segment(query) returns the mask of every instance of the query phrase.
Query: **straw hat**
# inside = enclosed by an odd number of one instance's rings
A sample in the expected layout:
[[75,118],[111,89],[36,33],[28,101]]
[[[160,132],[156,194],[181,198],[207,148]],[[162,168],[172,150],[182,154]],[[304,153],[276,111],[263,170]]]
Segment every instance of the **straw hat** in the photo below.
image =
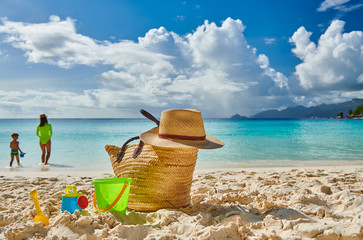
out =
[[223,147],[224,143],[218,139],[205,133],[203,120],[200,112],[193,109],[171,109],[162,112],[159,127],[150,130],[141,134],[140,138],[143,142],[160,147],[186,148],[213,149]]
[[46,114],[42,114],[41,113],[40,118],[46,118],[47,117]]

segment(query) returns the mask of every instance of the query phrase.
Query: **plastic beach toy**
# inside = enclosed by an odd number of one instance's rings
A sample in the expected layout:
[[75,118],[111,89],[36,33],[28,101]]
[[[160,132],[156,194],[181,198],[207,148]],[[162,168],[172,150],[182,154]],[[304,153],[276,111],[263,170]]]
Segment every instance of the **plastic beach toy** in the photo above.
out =
[[130,178],[108,178],[106,179],[97,179],[91,182],[95,185],[95,192],[93,200],[94,207],[99,211],[104,212],[108,211],[111,212],[116,212],[126,214],[126,209],[127,207],[130,188],[130,184],[133,180]]
[[26,153],[22,152],[24,153],[20,153],[20,157],[23,158],[24,157]]
[[[77,208],[80,212],[88,206],[88,201],[87,197],[83,196],[81,192],[77,192],[77,188],[74,186],[66,186],[65,194],[62,195],[62,203],[61,210],[62,212],[67,211],[72,214],[74,213]],[[72,189],[71,193],[70,189]]]
[[45,226],[49,225],[49,218],[43,215],[43,213],[40,207],[39,202],[37,196],[37,192],[34,188],[30,193],[30,195],[33,199],[36,209],[36,213],[37,213],[35,217],[34,216],[34,221],[37,222],[42,222],[43,226]]

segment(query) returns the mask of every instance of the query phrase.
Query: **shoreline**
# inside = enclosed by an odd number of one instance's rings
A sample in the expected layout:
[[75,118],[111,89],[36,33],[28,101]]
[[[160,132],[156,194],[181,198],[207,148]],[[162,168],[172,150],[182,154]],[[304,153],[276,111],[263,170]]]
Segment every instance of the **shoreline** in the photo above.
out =
[[[290,164],[276,164],[275,162],[261,161],[268,164],[255,164],[233,163],[229,163],[225,164],[221,162],[197,162],[194,173],[223,172],[249,171],[254,172],[279,171],[297,169],[323,169],[330,170],[335,169],[350,170],[363,168],[363,160],[361,161],[333,161],[328,163],[328,161],[290,161]],[[96,168],[84,169],[73,167],[65,168],[61,167],[57,167],[51,164],[50,166],[44,166],[39,164],[38,166],[24,167],[11,167],[13,168],[6,167],[0,170],[0,176],[4,176],[8,177],[15,176],[22,176],[29,177],[33,176],[46,177],[50,177],[62,175],[81,176],[96,176],[104,174],[114,174],[111,166],[95,169]]]

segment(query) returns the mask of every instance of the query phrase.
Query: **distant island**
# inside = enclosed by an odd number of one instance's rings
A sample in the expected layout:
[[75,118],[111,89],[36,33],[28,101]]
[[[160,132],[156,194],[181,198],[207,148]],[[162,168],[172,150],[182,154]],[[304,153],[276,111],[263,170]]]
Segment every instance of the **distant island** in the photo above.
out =
[[[246,119],[309,119],[320,118],[324,119],[331,118],[363,118],[363,99],[356,98],[350,101],[334,104],[322,104],[317,106],[311,107],[298,106],[292,107],[287,108],[283,110],[269,110],[261,112],[249,117],[243,116],[237,114],[232,116],[231,119],[241,120]],[[345,112],[348,115],[344,115]]]
[[363,118],[363,104],[362,104],[358,106],[353,110],[351,109],[348,110],[348,115],[345,115],[345,117],[343,112],[339,112],[336,118],[338,119],[345,118],[345,119],[349,118],[353,119],[358,118]]

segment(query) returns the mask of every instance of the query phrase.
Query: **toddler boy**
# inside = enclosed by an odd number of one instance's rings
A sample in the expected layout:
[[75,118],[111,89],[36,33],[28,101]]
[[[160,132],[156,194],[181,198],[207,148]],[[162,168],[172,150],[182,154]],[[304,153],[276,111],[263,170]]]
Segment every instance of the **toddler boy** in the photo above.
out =
[[21,149],[19,147],[19,142],[17,141],[18,139],[19,134],[18,133],[14,133],[11,135],[13,139],[14,140],[10,142],[11,154],[10,168],[11,166],[12,168],[13,159],[14,161],[14,156],[16,156],[18,166],[20,166],[19,155],[19,150],[22,153]]

